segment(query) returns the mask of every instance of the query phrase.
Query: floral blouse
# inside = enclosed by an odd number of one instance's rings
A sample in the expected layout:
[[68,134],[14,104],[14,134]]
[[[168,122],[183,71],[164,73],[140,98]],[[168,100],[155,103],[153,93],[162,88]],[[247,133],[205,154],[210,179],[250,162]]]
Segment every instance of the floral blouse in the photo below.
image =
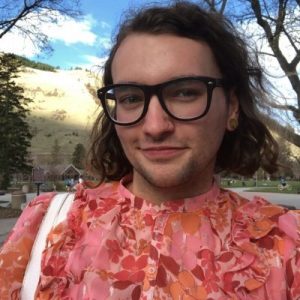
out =
[[[126,188],[124,182],[106,183],[95,189],[86,189],[80,186],[66,220],[59,224],[49,233],[47,246],[43,253],[41,274],[36,293],[36,299],[72,299],[76,300],[129,299],[223,300],[227,299],[264,300],[300,299],[300,213],[270,204],[263,199],[257,197],[249,201],[230,191],[224,190],[215,185],[208,192],[197,197],[165,202],[159,206],[148,202],[130,193]],[[19,299],[23,276],[29,258],[32,245],[43,217],[54,193],[45,193],[33,200],[24,211],[0,252],[0,299]]]

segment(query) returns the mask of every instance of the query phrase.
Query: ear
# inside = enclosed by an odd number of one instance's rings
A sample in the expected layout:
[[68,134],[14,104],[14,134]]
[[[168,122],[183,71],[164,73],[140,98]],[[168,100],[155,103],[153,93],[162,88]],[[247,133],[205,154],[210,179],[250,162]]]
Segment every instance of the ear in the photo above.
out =
[[234,90],[231,90],[229,96],[228,116],[227,121],[227,125],[226,127],[228,131],[233,131],[238,127],[239,113],[239,101],[237,96],[236,95]]

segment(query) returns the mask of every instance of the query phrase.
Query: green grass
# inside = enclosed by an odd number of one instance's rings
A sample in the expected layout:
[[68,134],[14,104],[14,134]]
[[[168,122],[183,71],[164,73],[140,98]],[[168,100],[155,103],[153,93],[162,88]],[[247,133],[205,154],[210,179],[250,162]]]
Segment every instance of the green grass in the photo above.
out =
[[300,181],[287,181],[288,185],[289,185],[289,189],[280,190],[278,187],[280,181],[276,180],[269,181],[265,180],[258,180],[257,183],[254,179],[248,180],[244,180],[244,186],[242,180],[233,180],[229,186],[228,181],[231,179],[222,179],[221,184],[222,187],[227,188],[237,187],[241,187],[245,188],[246,191],[257,192],[283,193],[288,193],[295,194],[300,193]]

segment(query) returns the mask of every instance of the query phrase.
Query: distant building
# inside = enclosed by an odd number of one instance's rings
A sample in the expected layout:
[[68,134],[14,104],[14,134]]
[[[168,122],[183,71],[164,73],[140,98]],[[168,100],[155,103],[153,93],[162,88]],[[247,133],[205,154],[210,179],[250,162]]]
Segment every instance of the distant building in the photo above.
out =
[[84,171],[84,170],[77,169],[73,164],[69,164],[60,174],[62,180],[73,178],[75,181],[79,179],[79,177],[83,175]]

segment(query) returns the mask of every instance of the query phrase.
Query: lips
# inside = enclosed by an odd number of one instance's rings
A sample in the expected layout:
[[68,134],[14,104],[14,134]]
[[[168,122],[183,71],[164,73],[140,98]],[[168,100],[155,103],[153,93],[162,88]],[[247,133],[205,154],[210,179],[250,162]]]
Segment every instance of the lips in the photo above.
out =
[[176,157],[182,154],[186,149],[185,147],[164,146],[158,146],[160,147],[144,147],[140,148],[140,150],[146,158],[147,158],[151,160],[168,160]]

